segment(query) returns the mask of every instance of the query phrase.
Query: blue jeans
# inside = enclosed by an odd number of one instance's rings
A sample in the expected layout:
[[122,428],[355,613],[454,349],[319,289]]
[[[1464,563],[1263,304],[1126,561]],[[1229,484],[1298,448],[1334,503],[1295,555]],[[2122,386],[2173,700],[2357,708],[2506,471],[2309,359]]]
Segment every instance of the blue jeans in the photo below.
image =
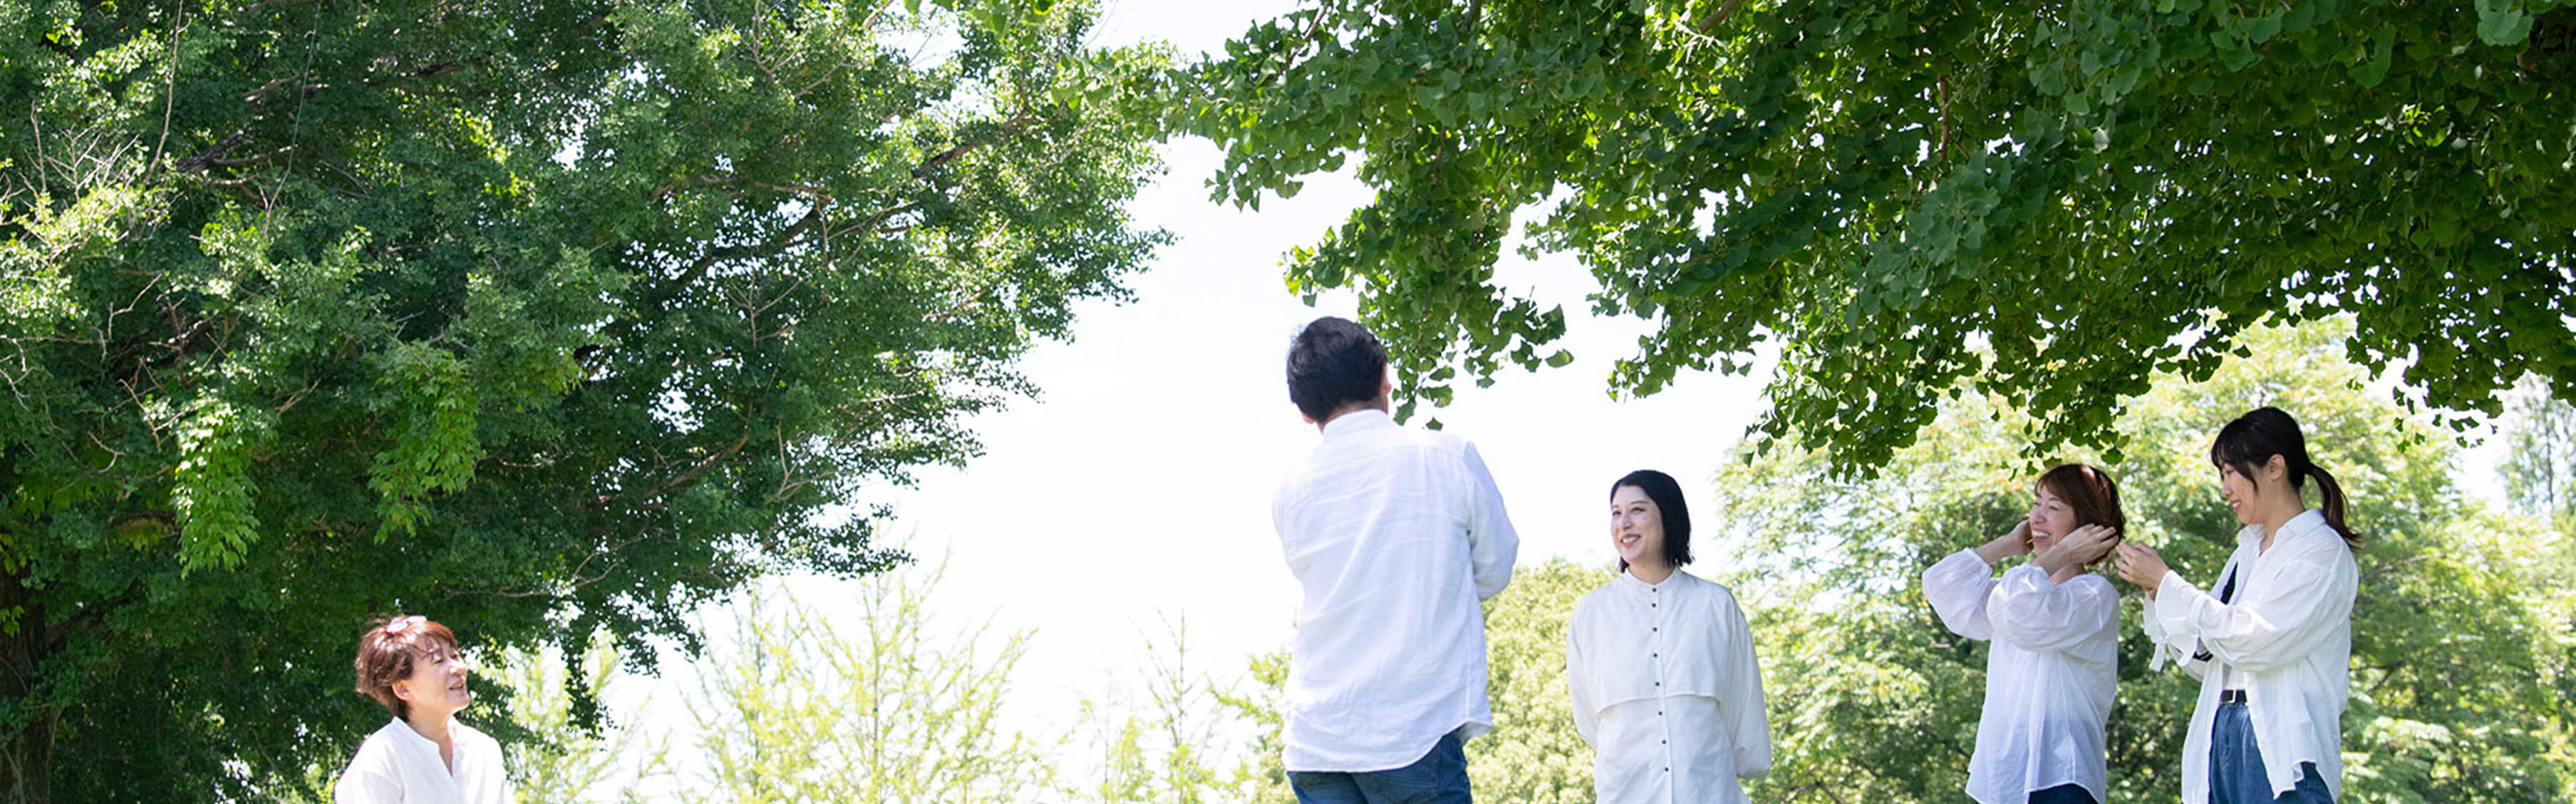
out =
[[1287,775],[1300,804],[1472,804],[1461,738],[1455,732],[1443,736],[1425,756],[1404,767],[1380,771],[1351,773],[1290,771]]
[[2313,763],[2301,762],[2301,777],[2292,791],[2274,795],[2251,723],[2247,707],[2241,703],[2222,704],[2215,714],[2210,761],[2210,804],[2333,804],[2334,800]]
[[2065,784],[2030,792],[2027,798],[2027,804],[2099,804],[2088,790],[2078,784]]

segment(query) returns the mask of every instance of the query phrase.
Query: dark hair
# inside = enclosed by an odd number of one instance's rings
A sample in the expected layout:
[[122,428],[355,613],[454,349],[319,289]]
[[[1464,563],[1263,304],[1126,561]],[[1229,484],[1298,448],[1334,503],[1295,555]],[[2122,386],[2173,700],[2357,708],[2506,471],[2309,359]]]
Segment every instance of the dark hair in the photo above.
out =
[[2108,474],[2088,465],[2077,463],[2055,465],[2037,479],[2035,489],[2048,489],[2068,505],[2077,527],[2092,524],[2098,524],[2116,531],[2125,531],[2125,519],[2115,482]]
[[[1674,567],[1686,566],[1693,560],[1689,548],[1690,518],[1681,488],[1668,474],[1653,470],[1638,470],[1624,476],[1614,483],[1610,496],[1615,499],[1620,488],[1633,487],[1640,489],[1656,506],[1663,531],[1663,552],[1665,560]],[[1619,568],[1624,571],[1628,564],[1623,557]]]
[[389,618],[375,624],[360,637],[355,662],[357,674],[356,692],[376,700],[398,719],[408,718],[408,704],[393,692],[393,683],[410,677],[416,660],[441,647],[454,652],[458,647],[454,634],[445,626],[416,615]]
[[1376,400],[1384,382],[1387,359],[1383,345],[1368,329],[1347,319],[1329,316],[1308,323],[1296,334],[1286,361],[1290,398],[1304,415],[1321,423],[1348,403]]
[[2268,406],[2248,412],[2222,427],[2211,445],[2212,465],[2234,468],[2259,488],[2257,469],[2275,455],[2282,456],[2293,492],[2301,490],[2306,479],[2314,478],[2321,488],[2323,517],[2355,553],[2361,549],[2362,536],[2346,524],[2346,496],[2333,476],[2310,459],[2303,435],[2295,419],[2284,411]]

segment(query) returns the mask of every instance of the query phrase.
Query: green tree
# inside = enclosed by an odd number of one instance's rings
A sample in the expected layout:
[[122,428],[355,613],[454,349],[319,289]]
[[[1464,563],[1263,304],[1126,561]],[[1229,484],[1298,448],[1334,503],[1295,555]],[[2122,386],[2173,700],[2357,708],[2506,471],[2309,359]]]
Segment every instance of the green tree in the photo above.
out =
[[866,482],[905,482],[913,466],[961,463],[979,450],[964,417],[1032,389],[1012,365],[1035,342],[1066,337],[1075,300],[1114,297],[1165,236],[1135,227],[1123,208],[1150,171],[1169,57],[1160,49],[1087,46],[1091,2],[540,0],[513,3],[35,0],[0,5],[0,282],[0,800],[231,800],[342,761],[380,715],[346,690],[353,639],[371,612],[421,612],[455,626],[472,651],[613,633],[643,663],[647,636],[699,644],[683,614],[775,569],[863,575],[896,557],[869,540],[873,516],[823,516]]
[[2537,377],[2528,377],[2518,387],[2499,430],[2507,451],[2501,470],[2508,497],[2527,512],[2556,521],[2564,529],[2576,526],[2576,406],[2552,398]]
[[1390,0],[1314,0],[1229,42],[1224,58],[1199,66],[1188,124],[1226,149],[1214,194],[1248,205],[1355,158],[1374,199],[1285,261],[1293,290],[1356,289],[1363,321],[1389,338],[1406,403],[1445,403],[1459,378],[1489,383],[1502,363],[1563,365],[1564,312],[1497,287],[1492,270],[1517,214],[1534,213],[1527,249],[1575,253],[1597,280],[1593,314],[1643,316],[1657,328],[1609,373],[1614,393],[1653,394],[1683,370],[1745,371],[1769,349],[1780,359],[1760,433],[1828,451],[1838,472],[1872,471],[1934,421],[1945,394],[1990,393],[2034,416],[2033,455],[2075,445],[2117,455],[2125,406],[2156,376],[2207,377],[2268,314],[2292,322],[2348,312],[2357,324],[2342,353],[2372,370],[2397,367],[2433,408],[2497,414],[2504,387],[2530,369],[2563,398],[2576,397],[2576,357],[2566,316],[2576,303],[2576,189],[2576,14],[2558,0],[2502,0],[2465,4],[2306,0],[2252,6],[2191,0],[1943,3],[1848,0]]
[[[1145,639],[1145,669],[1134,681],[1142,683],[1143,700],[1137,701],[1125,690],[1114,690],[1102,698],[1083,698],[1077,735],[1069,745],[1098,746],[1096,778],[1076,781],[1059,791],[1070,801],[1106,804],[1209,804],[1246,801],[1260,795],[1255,770],[1248,760],[1235,760],[1232,772],[1225,770],[1229,760],[1238,758],[1241,747],[1227,743],[1222,736],[1235,721],[1237,710],[1223,705],[1227,691],[1201,671],[1193,672],[1186,619],[1174,618],[1165,622],[1164,637]],[[1079,761],[1068,754],[1059,754],[1058,775],[1069,776],[1065,762]]]
[[1013,676],[1030,634],[1012,633],[997,642],[986,639],[988,624],[950,634],[930,624],[925,604],[944,571],[937,567],[873,575],[859,581],[855,617],[835,617],[788,594],[760,593],[734,619],[731,639],[696,671],[698,683],[682,697],[696,724],[694,768],[673,781],[679,801],[751,804],[763,802],[1015,802],[1045,790],[1053,779],[1040,743],[1003,725]]
[[493,680],[510,691],[505,712],[508,721],[526,733],[525,738],[503,747],[520,804],[585,804],[606,800],[643,802],[635,777],[667,769],[668,741],[649,738],[632,725],[641,711],[621,712],[614,718],[599,709],[599,698],[624,683],[623,658],[614,643],[602,633],[576,656],[555,647],[506,649],[499,658]]
[[[2077,452],[2062,457],[2106,464],[2119,480],[2132,538],[2157,546],[2187,578],[2208,584],[2232,551],[2237,524],[2214,497],[2207,438],[2227,420],[2261,404],[2279,405],[2299,416],[2316,457],[2346,484],[2365,541],[2360,598],[2354,614],[2353,699],[2344,720],[2347,794],[2354,801],[2533,802],[2562,800],[2576,774],[2568,749],[2569,595],[2534,560],[2564,549],[2563,537],[2525,518],[2497,514],[2463,498],[2451,479],[2452,443],[2365,389],[2366,371],[2343,359],[2349,321],[2337,317],[2297,328],[2258,328],[2242,335],[2249,356],[2226,361],[2202,381],[2162,377],[2119,424],[2132,448],[2123,462]],[[2042,467],[2024,448],[2046,425],[2010,408],[1999,395],[1967,394],[1942,406],[1930,433],[1868,480],[1838,476],[1824,455],[1786,445],[1752,446],[1718,478],[1722,509],[1711,520],[1731,525],[1771,676],[1781,764],[1760,795],[1783,801],[1958,801],[1982,701],[1985,646],[1948,635],[1920,595],[1918,573],[1942,556],[2000,534],[2026,511],[2029,481]],[[2149,673],[2135,605],[2123,610],[2120,690],[2110,726],[2111,801],[2169,801],[2198,682],[2177,672]]]

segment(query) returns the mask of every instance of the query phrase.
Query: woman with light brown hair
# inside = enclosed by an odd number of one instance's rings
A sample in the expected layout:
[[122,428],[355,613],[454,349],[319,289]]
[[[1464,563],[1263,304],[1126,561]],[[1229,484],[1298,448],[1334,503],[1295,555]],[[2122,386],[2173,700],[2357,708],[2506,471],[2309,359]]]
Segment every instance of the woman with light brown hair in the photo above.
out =
[[391,618],[361,635],[356,657],[357,691],[383,705],[394,718],[367,738],[335,786],[335,804],[512,804],[514,798],[497,741],[454,718],[471,700],[466,669],[453,632],[440,624],[415,615]]
[[[1965,791],[1980,804],[2096,804],[2104,800],[2107,772],[2106,726],[2117,685],[2119,597],[2109,580],[2084,569],[2107,556],[2125,523],[2115,482],[2100,469],[2070,462],[2048,470],[2034,482],[2032,508],[2008,533],[1975,548],[1960,550],[1925,571],[1922,589],[1946,627],[1963,637],[1990,642],[1985,700]],[[2026,552],[2033,560],[1995,576],[1993,565]]]

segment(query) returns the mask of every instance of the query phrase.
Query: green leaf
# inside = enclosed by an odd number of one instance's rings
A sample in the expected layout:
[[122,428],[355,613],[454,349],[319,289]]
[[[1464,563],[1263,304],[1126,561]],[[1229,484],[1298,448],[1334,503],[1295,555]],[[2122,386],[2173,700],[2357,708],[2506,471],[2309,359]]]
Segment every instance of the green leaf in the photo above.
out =
[[2530,34],[2533,17],[2519,9],[2499,9],[2491,10],[2481,7],[2477,32],[2481,40],[2492,46],[2507,47],[2522,44]]

